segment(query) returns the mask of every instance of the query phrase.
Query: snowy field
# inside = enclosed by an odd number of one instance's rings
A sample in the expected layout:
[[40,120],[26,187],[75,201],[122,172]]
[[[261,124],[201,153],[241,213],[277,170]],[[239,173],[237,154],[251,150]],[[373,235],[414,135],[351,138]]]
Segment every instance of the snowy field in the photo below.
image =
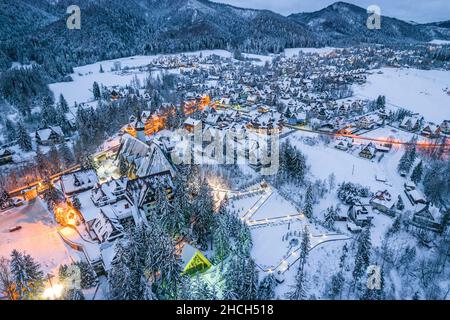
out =
[[[24,251],[32,256],[36,261],[40,263],[44,272],[51,272],[55,273],[60,264],[69,263],[75,260],[79,260],[79,257],[65,245],[57,232],[56,225],[52,220],[48,211],[39,198],[34,203],[13,209],[0,213],[0,256],[9,257],[12,250]],[[9,232],[9,229],[20,225],[23,228],[14,232]]]
[[[414,136],[417,136],[417,134],[412,133],[388,126],[384,127],[381,127],[366,133],[365,133],[360,136],[377,139],[394,138],[399,141],[406,142],[410,141]],[[418,136],[418,142],[432,142],[435,141],[422,136]],[[355,142],[362,143],[366,143],[369,141],[359,140]],[[399,146],[396,147],[399,148]]]
[[424,116],[426,121],[431,121],[439,124],[444,120],[450,119],[450,95],[446,93],[450,88],[450,72],[437,70],[423,70],[399,68],[381,68],[381,75],[375,70],[367,79],[367,83],[353,86],[354,94],[362,98],[376,99],[380,95],[385,95],[388,105],[392,105],[392,107],[401,107],[410,110],[415,113],[419,113]]
[[269,218],[285,217],[286,216],[299,214],[293,205],[282,197],[279,193],[275,190],[265,202],[260,206],[251,219],[254,220],[259,220]]

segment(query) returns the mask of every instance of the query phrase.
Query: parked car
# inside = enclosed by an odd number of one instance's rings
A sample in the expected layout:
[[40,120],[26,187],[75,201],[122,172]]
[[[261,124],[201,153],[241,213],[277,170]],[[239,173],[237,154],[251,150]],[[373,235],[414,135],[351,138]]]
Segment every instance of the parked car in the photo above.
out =
[[13,227],[9,229],[9,232],[13,232],[18,231],[22,229],[22,226],[18,225],[18,226]]
[[24,205],[25,204],[24,200],[20,198],[15,197],[13,198],[12,199],[13,204],[15,207],[19,207]]

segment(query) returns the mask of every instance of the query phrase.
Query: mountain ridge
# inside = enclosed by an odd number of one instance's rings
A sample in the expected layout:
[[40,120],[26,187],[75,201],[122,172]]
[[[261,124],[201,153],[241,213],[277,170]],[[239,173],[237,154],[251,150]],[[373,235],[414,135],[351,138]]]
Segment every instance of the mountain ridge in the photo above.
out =
[[[100,60],[111,59],[138,54],[170,53],[208,49],[224,49],[263,53],[271,52],[276,53],[290,47],[307,47],[355,45],[365,43],[391,43],[394,38],[396,43],[425,42],[435,38],[450,39],[450,29],[446,27],[446,22],[439,22],[428,24],[412,24],[401,20],[382,16],[382,30],[368,30],[366,26],[367,14],[365,9],[343,2],[337,2],[318,11],[307,13],[300,13],[284,16],[269,10],[247,9],[205,0],[77,0],[81,10],[81,30],[68,30],[65,25],[67,17],[66,8],[73,3],[69,0],[18,0],[14,2],[2,0],[0,4],[3,12],[0,16],[0,41],[4,44],[0,50],[0,68],[4,68],[14,61],[25,63],[34,61],[43,66],[49,76],[54,79],[60,79],[64,75],[69,73],[74,66],[91,63]],[[17,32],[11,34],[11,27],[23,20],[16,9],[18,5],[23,8],[31,6],[31,17],[36,16],[40,22],[35,24],[25,23],[17,27]],[[27,16],[25,22],[29,21]]]

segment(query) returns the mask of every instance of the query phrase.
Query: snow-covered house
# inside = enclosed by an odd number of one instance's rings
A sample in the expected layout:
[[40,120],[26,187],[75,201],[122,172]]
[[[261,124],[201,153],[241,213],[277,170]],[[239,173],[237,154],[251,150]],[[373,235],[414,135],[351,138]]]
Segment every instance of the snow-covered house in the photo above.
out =
[[339,138],[335,143],[334,147],[340,150],[346,151],[353,146],[353,140],[354,139],[345,137],[346,138]]
[[369,144],[365,145],[359,153],[359,156],[363,158],[369,159],[373,159],[374,158],[376,153],[376,149],[373,143],[371,141]]
[[261,134],[265,134],[269,135],[278,133],[282,130],[283,124],[283,117],[280,113],[272,111],[268,112],[254,115],[250,121],[247,125],[247,129],[257,132]]
[[416,227],[436,232],[442,232],[442,224],[438,221],[439,211],[436,207],[427,204],[422,206],[418,211],[414,213],[410,221],[410,224]]
[[4,165],[13,162],[13,154],[10,150],[6,149],[0,149],[0,165]]
[[120,179],[113,179],[106,182],[102,184],[97,184],[91,191],[91,198],[95,205],[99,207],[118,202],[126,197],[126,185],[127,181],[124,177]]
[[120,165],[126,167],[129,177],[133,179],[135,178],[148,176],[163,172],[169,172],[173,177],[175,174],[175,169],[169,159],[169,155],[163,150],[162,145],[157,142],[157,140],[152,141],[149,145],[130,135],[124,135],[122,138],[121,144],[118,152],[116,158]]
[[396,212],[395,207],[398,196],[393,195],[387,190],[380,190],[382,191],[377,191],[370,201],[370,203],[374,209],[378,209],[377,210],[390,216],[395,216]]
[[169,172],[162,172],[160,173],[133,180],[128,181],[126,189],[127,191],[128,198],[133,199],[133,203],[138,204],[138,209],[142,211],[146,216],[150,215],[156,204],[156,192],[157,188],[162,188],[166,194],[168,201],[172,201],[174,194],[174,190],[172,182],[172,177]]
[[421,122],[423,118],[420,118],[416,116],[406,116],[401,122],[399,126],[401,128],[408,131],[415,131],[419,129],[420,127]]
[[367,205],[358,204],[354,204],[349,207],[348,212],[348,216],[351,221],[357,226],[362,227],[364,227],[371,224],[373,217],[372,213],[370,211],[370,207]]
[[426,123],[421,131],[421,134],[430,138],[434,138],[439,137],[441,133],[441,127],[433,123],[427,123],[427,125]]
[[95,220],[93,220],[88,223],[89,231],[93,232],[95,235],[92,239],[97,239],[101,243],[110,242],[122,236],[123,226],[119,221],[112,213],[107,211],[112,207],[106,207],[100,209],[98,216]]
[[96,172],[93,170],[80,170],[72,173],[64,174],[61,178],[61,184],[62,190],[66,197],[91,189],[100,182],[99,181]]
[[440,126],[441,130],[442,133],[445,134],[449,135],[450,133],[450,120],[444,120]]
[[60,141],[64,138],[64,134],[60,126],[51,126],[46,128],[37,130],[35,134],[36,142],[41,145],[45,145],[46,146],[58,143]]
[[201,126],[202,122],[201,120],[197,120],[190,117],[188,117],[183,124],[184,129],[185,129],[190,132],[193,132],[196,127]]
[[357,121],[359,127],[365,129],[370,129],[378,126],[382,124],[382,120],[380,118],[377,114],[369,114],[371,115],[366,115],[359,118],[358,123]]
[[426,199],[426,198],[420,191],[415,188],[405,188],[405,193],[412,205],[423,204],[427,204],[428,202]]

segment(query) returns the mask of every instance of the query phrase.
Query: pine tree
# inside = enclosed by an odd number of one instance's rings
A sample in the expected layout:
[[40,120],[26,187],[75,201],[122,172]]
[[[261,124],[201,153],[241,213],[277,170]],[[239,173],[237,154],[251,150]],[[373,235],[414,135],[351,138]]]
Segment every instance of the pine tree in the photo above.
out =
[[302,240],[300,250],[300,254],[298,270],[295,278],[296,284],[292,286],[292,291],[288,292],[287,297],[291,300],[303,300],[307,298],[307,282],[305,269],[306,263],[310,248],[310,235],[306,226],[302,236]]
[[425,194],[431,202],[440,206],[450,197],[449,186],[448,182],[450,179],[450,160],[444,161],[435,160],[430,162],[430,164],[424,171],[423,183],[424,189]]
[[213,202],[210,189],[208,184],[205,180],[200,186],[199,193],[194,199],[193,204],[193,236],[196,241],[201,247],[203,249],[207,248],[207,239],[211,229],[213,222]]
[[46,202],[49,209],[50,209],[54,208],[55,204],[62,200],[62,195],[61,197],[60,191],[57,190],[51,181],[46,180],[45,179],[43,183],[47,188],[44,192],[43,197]]
[[324,223],[327,228],[329,229],[333,229],[336,219],[336,212],[333,207],[334,206],[332,206],[328,208],[325,214],[325,219]]
[[214,260],[217,262],[221,262],[229,255],[231,248],[230,239],[230,235],[228,229],[229,227],[227,223],[227,216],[224,216],[229,213],[225,213],[223,214],[219,214],[215,216],[215,225],[216,227],[213,236]]
[[100,66],[99,73],[104,73],[104,71],[101,63]]
[[134,290],[133,284],[131,283],[132,279],[130,269],[130,259],[128,250],[124,240],[119,240],[116,246],[116,257],[112,266],[112,268],[108,276],[109,289],[110,295],[111,300],[135,300],[136,296]]
[[411,175],[411,180],[416,184],[417,184],[421,181],[423,172],[423,165],[421,160],[417,165],[413,170],[413,171]]
[[101,95],[100,88],[97,82],[94,82],[93,85],[93,95],[95,100],[99,100],[101,97]]
[[238,255],[233,255],[230,259],[224,276],[225,282],[224,295],[224,299],[229,300],[253,300],[257,299],[258,289],[258,272],[256,269],[256,265],[251,257],[245,257]]
[[136,250],[128,243],[129,239],[129,236],[118,241],[116,248],[116,258],[114,262],[108,278],[111,299],[116,300],[146,300],[149,296],[144,270],[138,255],[136,255]]
[[12,206],[12,202],[10,197],[7,191],[2,188],[2,186],[0,186],[0,209],[3,209],[1,210],[8,208]]
[[78,210],[82,209],[81,208],[81,203],[78,197],[76,195],[72,197],[72,204],[73,208],[77,209]]
[[396,203],[396,208],[401,211],[405,208],[405,206],[402,198],[399,194],[397,204]]
[[50,148],[50,150],[48,154],[49,165],[51,165],[52,169],[52,173],[55,173],[60,171],[61,167],[61,163],[60,156],[58,150],[58,149],[55,144],[52,144]]
[[52,125],[52,124],[56,123],[57,115],[56,109],[55,108],[53,104],[52,98],[48,96],[45,96],[42,101],[41,111],[41,115],[43,122],[46,126]]
[[63,296],[63,300],[85,300],[85,298],[83,292],[79,289],[73,289],[73,288],[65,291]]
[[176,192],[178,209],[182,212],[184,219],[184,224],[185,228],[189,228],[191,221],[191,217],[192,213],[191,206],[190,191],[187,183],[186,182],[184,177],[179,173],[174,180],[174,188]]
[[247,224],[246,223],[239,220],[238,223],[238,231],[236,239],[236,244],[237,252],[242,255],[246,256],[250,256],[250,252],[252,248],[253,244],[250,229],[249,229]]
[[72,128],[67,119],[67,117],[65,113],[60,106],[56,110],[56,114],[55,123],[59,126],[60,126],[62,131],[66,134],[70,132]]
[[366,227],[360,235],[358,239],[358,243],[357,252],[355,256],[355,261],[353,273],[354,283],[355,288],[357,284],[361,279],[370,263],[370,258],[372,246],[371,241],[370,227]]
[[384,288],[384,281],[385,283],[384,276],[384,271],[382,267],[380,270],[380,288],[370,288],[367,286],[364,293],[362,297],[362,300],[383,300],[385,299]]
[[170,210],[169,215],[162,217],[162,222],[164,227],[168,234],[173,236],[184,235],[186,230],[185,220],[185,216],[180,204],[181,202],[179,193],[186,192],[183,190],[177,190],[172,205],[170,205]]
[[338,272],[338,273],[332,276],[331,281],[331,286],[329,294],[329,298],[333,300],[338,300],[341,298],[343,286],[344,286],[345,282],[345,281],[342,270]]
[[32,145],[31,138],[22,122],[19,122],[17,128],[17,142],[20,147],[23,151],[28,152],[32,150]]
[[309,185],[306,192],[306,196],[304,209],[304,213],[306,217],[311,218],[313,215],[313,200],[312,187],[313,186]]
[[154,192],[155,192],[156,205],[155,208],[157,217],[162,221],[168,221],[170,220],[170,216],[172,212],[172,206],[169,201],[166,189],[166,187],[162,182],[158,181]]
[[272,273],[263,278],[263,279],[259,285],[258,290],[258,295],[257,293],[258,300],[274,300],[275,298],[275,289],[277,284],[274,276]]
[[75,159],[72,151],[68,145],[64,140],[63,142],[59,147],[59,151],[60,157],[63,163],[65,168],[67,168],[74,163]]
[[7,141],[12,142],[16,140],[17,136],[16,130],[15,126],[13,122],[7,118],[6,117],[5,123],[5,127],[6,137]]
[[81,281],[80,286],[81,284],[81,289],[88,289],[93,287],[97,282],[97,278],[96,274],[94,270],[90,264],[82,261],[79,261],[74,263],[75,266],[79,268],[81,277]]
[[181,261],[179,256],[176,252],[174,243],[170,239],[166,238],[168,240],[161,244],[163,261],[160,266],[159,271],[160,275],[156,281],[157,295],[159,299],[178,299],[181,294],[179,288],[179,284],[185,276],[182,274],[182,270]]
[[193,279],[191,288],[189,288],[191,292],[191,299],[196,300],[211,300],[212,298],[212,292],[207,283],[197,274]]
[[342,293],[345,282],[345,279],[343,274],[348,253],[348,249],[347,244],[345,244],[342,250],[342,254],[340,258],[339,266],[339,270],[338,273],[333,276],[331,280],[331,285],[329,297],[332,299],[341,299],[342,297]]
[[63,95],[64,94],[60,94],[59,99],[59,106],[61,110],[65,113],[69,112],[69,108],[68,104]]
[[11,254],[10,267],[18,294],[20,300],[27,300],[36,299],[42,291],[44,282],[44,277],[43,273],[40,269],[40,265],[34,261],[34,259],[29,255],[21,253],[14,249]]
[[405,152],[400,159],[399,162],[397,169],[399,173],[407,172],[408,170],[409,164],[408,162],[409,156],[407,151],[405,151]]
[[398,170],[400,173],[404,172],[408,173],[413,165],[416,159],[417,155],[416,149],[417,137],[413,137],[409,143],[410,143],[406,148],[405,152],[401,158],[398,166]]
[[36,150],[35,162],[39,173],[42,178],[46,177],[49,173],[49,166],[47,157],[43,154],[41,149],[39,145],[37,145]]

